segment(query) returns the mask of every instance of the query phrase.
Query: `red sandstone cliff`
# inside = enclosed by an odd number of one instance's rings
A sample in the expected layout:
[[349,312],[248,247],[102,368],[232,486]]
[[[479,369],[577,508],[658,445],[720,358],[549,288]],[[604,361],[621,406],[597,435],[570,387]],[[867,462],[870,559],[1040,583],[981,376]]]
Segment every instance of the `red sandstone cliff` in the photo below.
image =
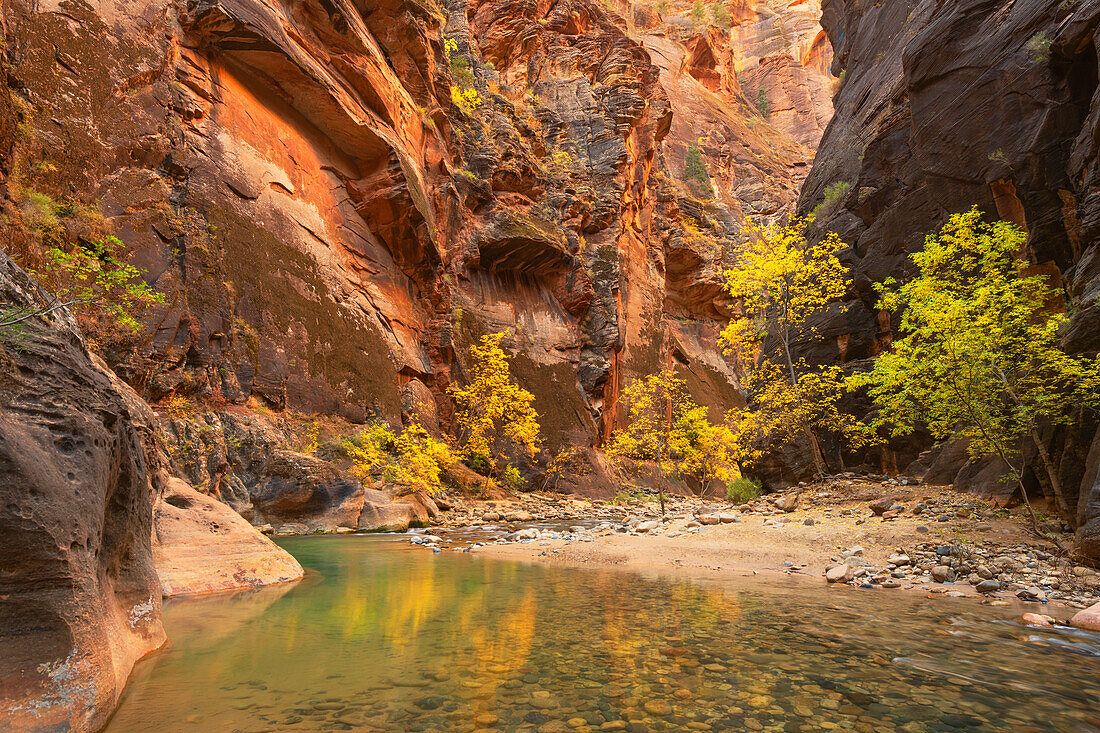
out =
[[[538,4],[495,2],[428,4],[141,0],[127,3],[14,3],[7,11],[18,28],[12,67],[25,133],[18,142],[23,188],[99,209],[169,303],[151,318],[155,336],[137,352],[115,360],[120,373],[153,401],[173,393],[239,404],[253,398],[273,407],[397,420],[408,382],[421,382],[436,396],[444,425],[450,413],[445,386],[463,378],[463,348],[480,332],[507,330],[520,380],[536,394],[551,449],[564,442],[593,444],[610,422],[619,385],[674,358],[702,400],[720,409],[738,400],[737,379],[715,352],[715,336],[726,315],[719,284],[723,258],[735,247],[744,218],[771,218],[790,208],[829,108],[821,66],[828,53],[808,21],[814,8],[739,7],[733,32],[685,33],[649,9],[646,29],[620,15],[591,0]],[[683,183],[686,147],[698,143],[714,187],[693,192]],[[762,84],[776,96],[767,120],[744,97]]]

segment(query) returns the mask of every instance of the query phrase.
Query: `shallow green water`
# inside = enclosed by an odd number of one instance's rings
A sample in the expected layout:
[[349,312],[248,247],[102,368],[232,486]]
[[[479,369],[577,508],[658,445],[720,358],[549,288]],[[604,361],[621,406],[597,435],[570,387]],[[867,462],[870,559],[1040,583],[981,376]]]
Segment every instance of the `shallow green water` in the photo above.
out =
[[299,584],[247,593],[169,602],[164,621],[173,646],[138,665],[109,732],[159,731],[385,730],[389,731],[594,730],[609,722],[628,730],[929,730],[1090,731],[1100,720],[1100,635],[1034,632],[989,614],[1019,614],[966,602],[905,597],[885,591],[817,590],[816,586],[729,585],[496,561],[461,553],[435,553],[382,537],[342,536],[291,539],[281,543],[313,573]]

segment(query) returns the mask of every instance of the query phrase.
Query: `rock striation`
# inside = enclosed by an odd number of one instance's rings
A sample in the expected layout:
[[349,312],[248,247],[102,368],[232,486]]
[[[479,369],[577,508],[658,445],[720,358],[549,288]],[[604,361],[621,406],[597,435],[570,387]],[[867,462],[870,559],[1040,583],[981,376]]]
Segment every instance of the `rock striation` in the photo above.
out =
[[[1100,213],[1095,164],[1100,103],[1096,43],[1100,12],[1094,5],[1035,0],[1006,9],[973,1],[951,3],[890,1],[871,5],[825,0],[821,21],[835,49],[833,71],[842,77],[835,114],[823,138],[798,206],[803,212],[824,204],[817,223],[840,234],[851,246],[846,255],[855,279],[850,293],[818,331],[825,337],[802,344],[802,353],[820,361],[858,362],[882,351],[897,324],[876,311],[873,284],[911,270],[907,257],[952,214],[977,204],[989,214],[1016,223],[1027,231],[1026,257],[1058,278],[1075,309],[1063,342],[1072,353],[1095,353],[1100,345],[1100,305],[1095,298],[1100,282],[1097,241]],[[1094,557],[1100,555],[1100,440],[1095,416],[1083,415],[1074,428],[1046,432],[1047,443],[1076,512],[1070,519],[1078,533],[1079,549]],[[980,493],[994,493],[996,470],[966,462],[964,451],[948,447],[918,463]],[[1026,478],[1036,494],[1051,494],[1045,477],[1025,447]],[[925,445],[900,446],[883,460],[903,469]]]

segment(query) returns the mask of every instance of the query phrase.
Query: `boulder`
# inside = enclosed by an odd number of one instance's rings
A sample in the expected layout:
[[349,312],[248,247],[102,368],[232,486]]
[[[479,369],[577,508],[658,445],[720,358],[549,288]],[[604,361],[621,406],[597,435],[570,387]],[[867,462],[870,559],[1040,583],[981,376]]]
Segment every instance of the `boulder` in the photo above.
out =
[[892,508],[894,504],[893,498],[884,497],[871,502],[868,506],[875,515],[881,516]]
[[931,573],[934,580],[939,583],[954,582],[957,576],[955,571],[950,566],[944,565],[938,565],[933,567]]
[[406,502],[394,502],[388,494],[375,489],[365,489],[363,493],[363,502],[355,527],[361,531],[381,531],[400,532],[405,531],[418,522],[418,517],[413,505]]
[[1078,612],[1070,619],[1070,625],[1078,628],[1100,632],[1100,602]]
[[799,495],[795,493],[789,493],[778,496],[773,503],[775,507],[785,512],[793,512],[797,507],[799,499]]
[[854,576],[854,571],[848,564],[840,564],[827,569],[825,576],[828,583],[849,582]]
[[212,497],[200,493],[180,478],[169,478],[156,504],[154,515],[153,556],[164,597],[250,588],[296,580],[303,576],[303,569],[291,555],[276,545],[230,508]]
[[1050,626],[1054,623],[1055,619],[1047,615],[1032,613],[1024,613],[1021,618],[1022,623],[1029,626],[1045,627]]

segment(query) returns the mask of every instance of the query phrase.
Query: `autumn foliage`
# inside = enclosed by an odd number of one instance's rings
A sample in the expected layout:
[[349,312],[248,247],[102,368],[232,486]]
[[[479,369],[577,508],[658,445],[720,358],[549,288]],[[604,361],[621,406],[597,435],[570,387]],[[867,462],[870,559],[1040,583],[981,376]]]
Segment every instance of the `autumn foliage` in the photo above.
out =
[[538,454],[541,443],[538,415],[533,406],[534,397],[530,392],[517,385],[512,379],[508,357],[500,345],[504,333],[481,336],[478,343],[470,347],[470,380],[468,386],[451,388],[457,407],[456,414],[462,455],[468,460],[480,459],[486,462],[492,474],[496,471],[500,458],[510,455],[532,457]]
[[900,313],[900,336],[869,373],[857,374],[849,381],[852,388],[866,387],[881,409],[878,423],[894,434],[903,436],[922,424],[938,439],[963,438],[972,456],[997,455],[1003,460],[1026,502],[1027,498],[1018,457],[1022,441],[1032,442],[1063,517],[1073,526],[1076,512],[1067,499],[1041,433],[1043,426],[1065,425],[1074,420],[1078,409],[1100,406],[1100,362],[1095,358],[1068,355],[1059,345],[1060,331],[1068,318],[1055,307],[1063,295],[1044,274],[1034,272],[1020,256],[1026,236],[1008,222],[985,223],[977,208],[952,216],[939,234],[928,236],[922,251],[911,255],[919,274],[900,287],[890,279],[881,288],[883,309]]
[[806,239],[805,230],[809,220],[793,216],[789,221],[750,231],[753,237],[739,253],[736,265],[726,272],[726,291],[740,303],[741,315],[731,320],[720,341],[742,367],[752,399],[748,407],[735,413],[736,439],[742,460],[756,460],[779,444],[801,438],[807,442],[818,474],[824,474],[827,468],[818,437],[823,430],[838,433],[851,444],[861,445],[874,440],[874,435],[849,416],[838,411],[837,404],[844,391],[843,374],[839,367],[810,365],[792,357],[792,342],[814,338],[813,317],[846,292],[846,272],[836,254],[845,247],[834,232],[826,234],[816,245]]

